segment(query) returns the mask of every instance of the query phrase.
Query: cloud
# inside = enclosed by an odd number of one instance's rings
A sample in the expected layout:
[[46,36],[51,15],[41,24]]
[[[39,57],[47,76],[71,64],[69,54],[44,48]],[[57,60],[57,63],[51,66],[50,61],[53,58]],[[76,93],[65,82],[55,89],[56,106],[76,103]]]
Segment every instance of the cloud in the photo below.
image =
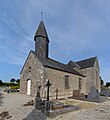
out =
[[[108,0],[102,1],[104,0],[72,0],[68,1],[64,0],[58,0],[54,1],[50,0],[49,1],[43,0],[33,0],[29,1],[25,0],[22,1],[16,0],[13,1],[13,5],[9,0],[5,1],[1,0],[0,3],[1,7],[0,8],[1,13],[0,14],[0,46],[1,50],[0,52],[1,58],[0,60],[5,61],[9,63],[16,64],[23,64],[28,54],[30,49],[34,49],[34,42],[33,37],[34,35],[41,18],[39,13],[43,12],[44,13],[43,17],[47,30],[49,34],[50,42],[50,56],[54,58],[63,62],[67,62],[70,59],[77,61],[75,60],[85,59],[83,58],[94,56],[98,56],[99,58],[100,59],[105,58],[107,61],[109,67],[110,66],[110,65],[108,61],[110,56],[106,52],[110,51],[109,46],[110,42],[109,37],[110,39],[110,12],[109,14],[110,9],[109,4],[110,6],[110,1]],[[105,60],[103,63],[104,64],[103,68],[107,70],[104,71],[110,70],[108,69],[110,68],[105,65]],[[102,69],[102,73],[105,74],[105,73]],[[102,64],[102,60],[101,63]]]

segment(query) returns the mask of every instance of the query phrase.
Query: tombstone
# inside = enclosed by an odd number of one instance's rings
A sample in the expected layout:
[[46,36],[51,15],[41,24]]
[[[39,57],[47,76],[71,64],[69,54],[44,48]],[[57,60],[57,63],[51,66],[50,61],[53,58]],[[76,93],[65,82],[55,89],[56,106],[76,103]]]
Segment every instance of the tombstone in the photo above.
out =
[[78,89],[77,90],[73,90],[73,96],[71,97],[78,99],[83,99],[84,97],[84,93],[79,92],[82,90]]
[[88,95],[88,99],[94,99],[95,97],[95,99],[99,97],[99,93],[97,91],[95,86],[91,86],[90,91],[90,93]]
[[91,86],[90,91],[90,93],[88,95],[87,100],[97,102],[102,102],[106,100],[106,97],[102,96],[99,95],[98,91],[97,91],[95,86]]
[[42,100],[40,96],[40,90],[41,86],[39,81],[37,81],[37,93],[35,99],[35,108],[37,109],[41,109],[42,107]]
[[103,95],[107,97],[109,97],[109,89],[107,88],[102,88],[101,91],[101,95]]
[[58,99],[58,94],[59,90],[57,89],[55,90],[56,94],[56,99]]
[[50,104],[51,102],[49,100],[49,89],[51,85],[51,84],[48,79],[46,86],[47,88],[47,101],[45,101],[45,109],[47,112],[50,108]]
[[43,93],[43,98],[46,99],[46,97],[47,89],[45,87]]
[[49,101],[49,89],[51,85],[50,81],[48,79],[47,85],[46,83],[47,89],[47,101]]
[[73,97],[78,98],[80,97],[80,90],[78,88],[77,90],[73,90]]

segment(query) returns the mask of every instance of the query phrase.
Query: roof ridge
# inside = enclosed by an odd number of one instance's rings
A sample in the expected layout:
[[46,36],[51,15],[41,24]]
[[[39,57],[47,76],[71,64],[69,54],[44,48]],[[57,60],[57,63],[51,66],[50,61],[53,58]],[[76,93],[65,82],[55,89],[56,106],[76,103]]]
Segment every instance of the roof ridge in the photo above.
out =
[[81,60],[75,62],[75,63],[88,60],[90,59],[94,59],[95,58],[96,60],[97,56],[89,58],[88,58]]

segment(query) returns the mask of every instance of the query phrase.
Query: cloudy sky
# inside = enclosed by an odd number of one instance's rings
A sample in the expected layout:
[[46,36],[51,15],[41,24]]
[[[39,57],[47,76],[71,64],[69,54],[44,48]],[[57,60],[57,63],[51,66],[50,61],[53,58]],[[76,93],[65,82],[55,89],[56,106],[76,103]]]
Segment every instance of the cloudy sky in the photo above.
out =
[[105,82],[110,81],[110,24],[110,0],[53,0],[0,0],[0,78],[4,81],[9,81],[13,77],[16,79],[20,77],[20,73],[21,69],[30,50],[34,50],[34,35],[39,24],[41,19],[40,13],[43,12],[43,20],[45,24],[48,34],[50,41],[49,56],[61,62],[66,63],[70,60],[76,61],[91,57],[98,56],[101,72],[101,76]]

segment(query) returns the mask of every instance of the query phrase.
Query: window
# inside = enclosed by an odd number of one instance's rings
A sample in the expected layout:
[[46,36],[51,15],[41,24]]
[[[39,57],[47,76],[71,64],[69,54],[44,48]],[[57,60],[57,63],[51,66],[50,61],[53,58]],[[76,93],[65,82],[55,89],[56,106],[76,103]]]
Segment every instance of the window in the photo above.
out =
[[69,82],[68,79],[69,81],[69,76],[67,75],[65,75],[65,89],[69,89]]
[[28,67],[29,72],[31,72],[31,66]]
[[81,89],[82,88],[81,83],[81,78],[79,78],[79,89]]

